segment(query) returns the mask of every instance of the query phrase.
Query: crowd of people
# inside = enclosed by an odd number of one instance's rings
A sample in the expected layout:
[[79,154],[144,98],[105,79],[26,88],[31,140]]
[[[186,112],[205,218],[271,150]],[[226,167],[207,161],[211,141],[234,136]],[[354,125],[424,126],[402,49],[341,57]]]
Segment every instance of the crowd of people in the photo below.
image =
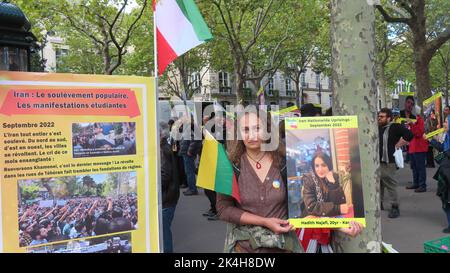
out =
[[[282,240],[289,241],[293,239],[291,232],[292,227],[286,220],[287,194],[282,196],[271,196],[269,189],[260,189],[261,185],[253,185],[254,181],[263,180],[266,176],[276,180],[284,180],[286,162],[282,159],[286,150],[268,153],[261,150],[260,146],[262,142],[258,134],[252,131],[251,126],[265,126],[259,116],[254,117],[249,114],[235,120],[231,120],[220,112],[217,118],[213,115],[204,117],[200,131],[206,130],[205,124],[214,119],[222,129],[208,129],[226,148],[229,157],[237,174],[239,188],[242,200],[238,203],[228,196],[205,190],[205,194],[210,202],[210,209],[203,214],[210,220],[220,219],[231,224],[226,240],[229,252],[254,252],[248,243],[255,232],[262,231],[245,229],[250,225],[265,229],[277,234],[284,234]],[[395,218],[400,217],[400,207],[397,189],[398,183],[394,175],[398,169],[394,155],[395,150],[402,149],[406,152],[406,162],[410,162],[412,171],[412,183],[406,187],[420,193],[427,192],[426,167],[431,165],[429,153],[449,154],[439,162],[439,168],[434,178],[439,181],[438,194],[441,198],[444,210],[448,218],[449,224],[442,232],[450,233],[450,186],[450,133],[448,129],[450,106],[444,109],[444,134],[427,139],[425,132],[425,120],[418,114],[414,114],[415,99],[407,96],[404,109],[397,115],[392,110],[385,108],[381,109],[378,114],[380,167],[381,171],[381,209],[389,202],[390,207],[388,217]],[[170,227],[178,200],[180,188],[188,187],[183,193],[187,196],[199,194],[195,182],[196,169],[201,153],[202,140],[193,138],[194,127],[198,126],[191,117],[190,124],[192,133],[188,139],[174,137],[174,134],[181,134],[182,127],[176,126],[178,121],[171,120],[168,124],[161,125],[166,129],[163,138],[164,152],[163,161],[170,161],[169,175],[163,182],[163,197],[171,196],[171,202],[167,202],[163,212],[170,207],[166,228],[170,234]],[[312,238],[321,238],[322,248],[315,248],[314,251],[332,251],[329,243],[334,230],[320,229],[303,229],[295,234],[303,239],[299,241],[304,250],[310,251],[309,244]],[[345,207],[344,196],[341,189],[336,189],[336,203],[341,204],[337,209],[333,207],[329,209],[329,215],[342,215],[350,212],[351,208]],[[311,104],[305,104],[300,111],[302,117],[322,116],[321,111]],[[230,141],[223,139],[231,125],[238,130],[245,139]],[[357,237],[363,228],[357,223],[352,222],[350,228],[337,230]],[[298,252],[301,248],[281,249],[265,248],[263,242],[258,242],[262,244],[257,251],[264,251]],[[262,200],[268,199],[274,202],[270,204],[262,202],[253,203],[255,193],[266,192],[266,196],[261,196]],[[164,239],[166,252],[173,252],[172,237]],[[282,123],[280,126],[280,144],[285,141]],[[321,201],[315,197],[307,199],[310,204]],[[235,239],[244,234],[251,237],[235,241]],[[317,180],[322,180],[320,172],[316,172]],[[333,115],[330,107],[325,115]],[[312,195],[315,189],[312,185],[309,189]],[[322,155],[321,160],[326,163],[326,156]],[[177,187],[166,187],[172,183]],[[318,215],[326,212],[319,210]],[[435,161],[435,157],[431,155],[431,160]],[[322,206],[313,206],[318,209]],[[314,155],[316,159],[320,155]]]
[[[400,111],[400,115],[396,116],[391,109],[385,108],[381,109],[378,114],[379,136],[379,151],[381,166],[381,209],[385,209],[384,190],[388,192],[387,200],[390,204],[389,218],[396,218],[400,216],[399,200],[397,190],[398,182],[394,176],[399,167],[393,154],[398,150],[403,148],[406,153],[405,162],[410,162],[410,166],[412,171],[412,181],[405,189],[414,190],[415,193],[422,193],[427,191],[427,167],[435,167],[435,161],[439,164],[438,169],[433,178],[438,181],[438,185],[437,194],[440,198],[442,202],[442,207],[447,217],[448,222],[448,226],[443,229],[443,233],[450,233],[450,205],[449,201],[450,193],[450,133],[449,128],[450,106],[444,107],[443,120],[444,133],[436,135],[430,138],[426,133],[437,129],[439,122],[435,120],[431,121],[430,120],[424,121],[423,117],[419,114],[414,114],[415,100],[413,96],[408,96],[405,100],[404,110]],[[435,113],[431,112],[430,119],[436,119]],[[420,113],[420,109],[416,106],[416,113]]]
[[[254,131],[254,128],[267,128],[260,115],[246,114],[234,120],[229,119],[224,113],[217,113],[204,117],[202,130],[207,130],[225,146],[237,177],[242,202],[238,203],[230,197],[211,191],[204,191],[210,202],[210,209],[203,214],[209,220],[221,219],[227,222],[232,226],[228,230],[233,232],[227,234],[227,252],[302,252],[298,235],[292,229],[287,220],[287,192],[283,183],[280,184],[281,190],[275,192],[270,189],[275,181],[286,180],[285,156],[285,152],[282,137],[277,151],[267,152],[260,149],[263,142],[263,130]],[[174,176],[169,174],[178,173],[180,178],[184,177],[182,173],[172,170],[178,167],[177,156],[182,158],[184,170],[186,174],[188,189],[183,193],[187,196],[199,194],[195,183],[195,163],[201,154],[202,140],[193,139],[194,127],[198,126],[192,118],[182,126],[191,126],[192,134],[185,138],[177,138],[173,136],[182,132],[176,121],[171,121],[167,124],[161,124],[161,162],[162,166],[163,210],[164,240],[165,252],[173,252],[173,246],[170,228],[179,195],[178,191],[183,181],[175,181]],[[268,233],[264,240],[277,233],[277,242],[288,241],[289,249],[285,246],[277,245],[270,247],[266,245],[269,241],[259,241],[260,247],[256,250],[251,248],[249,244],[253,237],[263,230]],[[362,225],[352,221],[350,227],[336,230],[354,236],[362,232]],[[302,116],[319,116],[320,112],[313,104],[306,104],[301,110]],[[232,125],[237,130],[230,130],[241,135],[242,139],[238,140],[226,138]],[[262,192],[266,193],[262,200],[272,200],[268,203],[257,201],[254,195]],[[272,180],[267,183],[255,183],[259,180],[263,181],[266,176]],[[216,124],[211,128],[205,126],[208,122],[214,120]],[[247,230],[249,225],[253,225],[256,230]],[[326,113],[331,116],[331,108]],[[330,236],[326,242],[329,247]],[[243,234],[250,237],[242,238]],[[260,187],[269,187],[264,190]],[[324,248],[318,248],[320,252]],[[264,167],[258,168],[259,164]]]
[[19,208],[19,241],[21,247],[44,244],[50,242],[81,238],[137,229],[138,220],[137,197],[133,192],[133,194],[119,195],[113,198],[93,197],[74,198],[66,201],[64,205],[55,203],[55,205],[48,207],[41,207],[38,202],[31,204],[22,204]]
[[[74,154],[79,155],[86,152],[89,156],[89,152],[101,149],[106,151],[111,150],[116,150],[118,154],[135,154],[136,150],[135,123],[128,123],[95,123],[82,129],[82,132],[73,133],[72,140]],[[115,125],[119,127],[116,130],[114,127]]]

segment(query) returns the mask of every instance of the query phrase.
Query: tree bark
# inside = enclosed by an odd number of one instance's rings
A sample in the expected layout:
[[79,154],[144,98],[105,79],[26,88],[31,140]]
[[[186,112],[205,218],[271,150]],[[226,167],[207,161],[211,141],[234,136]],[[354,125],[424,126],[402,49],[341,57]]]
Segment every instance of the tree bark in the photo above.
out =
[[378,131],[376,120],[376,106],[377,102],[376,89],[376,77],[374,31],[375,16],[373,6],[368,5],[366,1],[340,0],[332,0],[332,20],[331,25],[332,45],[333,91],[334,89],[333,111],[335,115],[358,115],[359,133],[359,141],[361,160],[361,168],[366,222],[367,226],[358,237],[352,238],[340,232],[333,232],[333,249],[337,252],[381,252],[381,238],[379,200],[379,178]]
[[295,88],[296,94],[295,92],[296,100],[296,104],[299,109],[301,106],[301,97],[302,95],[300,89],[300,81],[294,81],[296,90]]
[[379,95],[381,102],[381,108],[386,107],[388,107],[387,100],[388,95],[387,93],[386,86],[385,73],[384,64],[380,64],[378,70],[379,70],[378,83],[378,89]]
[[[431,96],[431,82],[429,69],[431,58],[425,53],[424,53],[422,48],[415,48],[415,52],[419,52],[414,55],[416,82],[418,104],[421,108],[423,112],[423,101],[427,98]],[[423,53],[418,53],[422,51]]]
[[245,80],[242,75],[241,71],[242,67],[239,61],[237,60],[236,59],[234,66],[234,74],[235,78],[234,83],[234,89],[236,93],[236,100],[237,105],[243,105],[244,97],[243,91],[244,81]]
[[416,16],[412,17],[413,23],[410,27],[413,34],[414,61],[415,67],[417,96],[418,100],[418,104],[423,111],[423,101],[431,95],[431,84],[429,70],[429,66],[431,59],[431,57],[427,49],[427,45],[426,34],[427,36],[426,26],[425,1],[412,1],[412,7],[415,11],[415,15]]

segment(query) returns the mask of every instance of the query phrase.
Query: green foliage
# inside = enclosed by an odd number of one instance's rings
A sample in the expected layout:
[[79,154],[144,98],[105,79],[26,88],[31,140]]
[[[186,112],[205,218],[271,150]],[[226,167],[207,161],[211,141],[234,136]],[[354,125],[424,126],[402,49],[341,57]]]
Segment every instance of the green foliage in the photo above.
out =
[[38,196],[39,188],[40,190],[39,186],[35,185],[32,185],[28,186],[21,186],[20,188],[20,192],[22,200],[33,200],[37,198]]

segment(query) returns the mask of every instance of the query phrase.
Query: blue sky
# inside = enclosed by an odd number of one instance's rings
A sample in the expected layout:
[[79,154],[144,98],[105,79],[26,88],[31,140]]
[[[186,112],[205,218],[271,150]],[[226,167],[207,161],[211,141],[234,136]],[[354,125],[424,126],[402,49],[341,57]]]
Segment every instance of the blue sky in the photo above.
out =
[[[94,180],[96,184],[97,184],[101,183],[100,184],[105,182],[107,178],[107,174],[89,174],[88,176],[92,177]],[[82,180],[82,178],[86,175],[81,175],[83,176],[79,176],[80,180]]]

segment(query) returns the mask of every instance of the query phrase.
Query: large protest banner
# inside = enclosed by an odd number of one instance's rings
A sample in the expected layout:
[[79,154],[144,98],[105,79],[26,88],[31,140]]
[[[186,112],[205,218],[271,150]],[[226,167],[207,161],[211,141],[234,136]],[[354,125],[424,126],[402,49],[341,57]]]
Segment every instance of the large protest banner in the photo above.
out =
[[290,223],[299,228],[331,228],[348,227],[351,220],[366,225],[365,219],[358,135],[358,122],[356,116],[337,116],[335,117],[317,117],[289,118],[285,119],[286,137],[286,152],[289,219]]
[[1,168],[0,183],[0,252],[49,252],[78,253],[99,252],[105,253],[142,252],[159,252],[159,203],[156,160],[157,150],[155,86],[153,78],[9,72],[0,72],[0,164]]

